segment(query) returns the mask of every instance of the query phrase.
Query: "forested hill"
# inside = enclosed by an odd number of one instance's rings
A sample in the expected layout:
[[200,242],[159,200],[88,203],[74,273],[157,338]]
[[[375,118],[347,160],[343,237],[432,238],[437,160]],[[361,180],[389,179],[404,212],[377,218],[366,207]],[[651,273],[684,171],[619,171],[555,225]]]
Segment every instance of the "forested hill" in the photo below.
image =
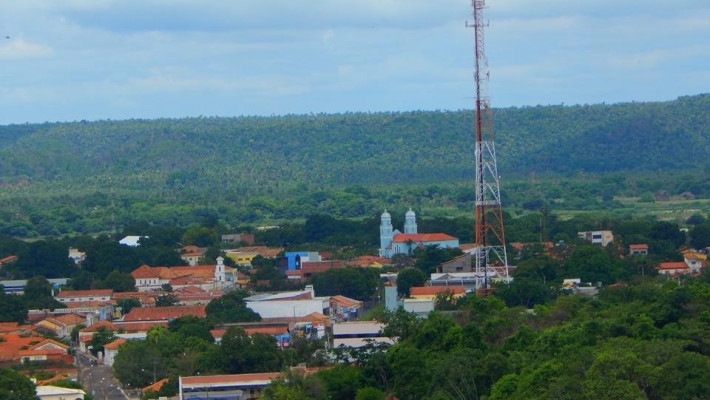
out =
[[[469,111],[441,112],[365,113],[263,117],[201,118],[56,123],[0,126],[0,184],[9,185],[50,180],[115,179],[121,182],[148,182],[174,187],[202,181],[235,187],[276,186],[285,183],[352,184],[454,181],[471,177],[473,172],[473,113]],[[572,106],[548,106],[496,109],[493,114],[501,173],[557,172],[561,173],[704,168],[710,165],[710,96],[704,93],[667,102]]]

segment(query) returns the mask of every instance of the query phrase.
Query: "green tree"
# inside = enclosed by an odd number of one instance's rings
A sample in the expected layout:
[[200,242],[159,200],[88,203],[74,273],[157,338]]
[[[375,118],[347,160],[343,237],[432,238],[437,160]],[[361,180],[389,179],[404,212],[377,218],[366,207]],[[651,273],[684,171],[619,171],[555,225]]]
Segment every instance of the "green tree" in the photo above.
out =
[[27,319],[28,310],[25,304],[19,296],[8,294],[5,293],[1,284],[0,287],[0,322],[15,322],[22,323]]
[[35,386],[29,378],[10,368],[0,368],[0,400],[40,400],[36,395]]
[[126,272],[121,272],[117,270],[114,270],[98,285],[102,288],[112,289],[116,292],[129,292],[136,291],[135,284],[135,280],[130,273]]
[[55,300],[53,296],[55,289],[51,283],[43,276],[37,276],[28,280],[22,296],[22,300],[28,309],[48,309],[53,310],[57,308],[65,308],[65,305]]
[[371,268],[347,268],[339,269],[331,268],[320,274],[314,275],[311,279],[315,292],[320,296],[342,295],[348,297],[360,300],[366,300],[371,298],[375,292],[379,283],[379,273],[377,269]]
[[206,307],[206,313],[209,318],[216,323],[229,322],[242,322],[261,321],[260,315],[247,307],[244,300],[248,295],[247,291],[240,289],[229,292],[222,297],[212,300]]
[[710,222],[704,222],[693,227],[689,232],[690,244],[693,248],[698,249],[702,249],[710,246]]
[[68,257],[67,247],[62,243],[54,240],[40,240],[42,241],[32,242],[18,254],[18,259],[12,266],[12,271],[18,271],[20,276],[29,278],[41,275],[50,278],[59,278],[71,276],[75,268],[74,262]]
[[104,346],[109,343],[116,339],[115,333],[104,326],[101,326],[93,335],[91,340],[89,343],[90,351],[95,357],[99,352],[103,354],[104,352]]
[[405,268],[397,274],[397,291],[400,296],[408,297],[411,287],[416,287],[423,286],[426,281],[427,277],[420,269],[416,268]]
[[130,340],[121,346],[115,358],[113,369],[116,376],[122,383],[129,384],[134,387],[144,387],[165,376],[165,367],[166,363],[157,349],[154,344],[147,340]]

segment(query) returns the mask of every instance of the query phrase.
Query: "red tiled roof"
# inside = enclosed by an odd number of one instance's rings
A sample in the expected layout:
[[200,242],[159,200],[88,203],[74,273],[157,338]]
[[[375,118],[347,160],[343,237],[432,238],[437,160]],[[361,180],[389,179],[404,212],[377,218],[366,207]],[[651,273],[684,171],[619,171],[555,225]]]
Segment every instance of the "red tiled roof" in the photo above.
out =
[[40,342],[35,344],[30,347],[32,349],[49,344],[66,349],[68,349],[69,345],[57,341],[53,339],[47,338]]
[[283,248],[273,248],[265,246],[250,246],[246,247],[241,247],[237,248],[237,251],[242,252],[254,252],[260,255],[265,258],[275,258],[280,252],[284,250]]
[[104,327],[109,330],[116,331],[116,326],[110,321],[104,320],[93,324],[87,327],[80,329],[80,332],[95,332],[99,330],[99,328]]
[[143,265],[130,273],[134,279],[156,278],[160,278],[160,274],[159,271],[155,270],[149,266]]
[[70,302],[64,303],[68,309],[83,308],[88,307],[92,308],[99,307],[109,304],[113,304],[116,303],[112,300],[106,301],[99,301],[95,300],[93,301],[88,301]]
[[96,297],[105,296],[110,296],[114,293],[112,289],[101,289],[97,290],[62,290],[56,297],[66,298],[71,297],[77,297],[98,296]]
[[685,262],[666,262],[664,263],[659,263],[657,268],[663,270],[668,269],[687,269],[689,268]]
[[271,372],[267,373],[253,373],[247,374],[225,375],[197,376],[181,377],[182,383],[190,385],[217,384],[218,383],[232,383],[260,381],[270,381],[281,377],[283,373],[277,372]]
[[331,300],[335,301],[339,303],[343,306],[348,307],[361,306],[362,302],[348,298],[344,296],[340,295],[334,295],[336,296],[331,296]]
[[648,245],[646,244],[629,244],[629,248],[632,250],[641,250],[645,249],[648,250]]
[[64,314],[56,316],[53,318],[65,324],[66,325],[75,325],[82,324],[86,322],[86,318],[83,316],[78,315],[73,313],[68,313],[70,314]]
[[252,335],[256,333],[259,333],[271,335],[283,334],[288,332],[288,326],[278,326],[276,327],[247,327],[243,328],[248,335]]
[[11,332],[15,331],[19,329],[19,323],[17,322],[0,322],[0,333],[7,332]]
[[421,242],[438,242],[443,241],[456,240],[456,238],[447,234],[441,233],[426,233],[422,234],[398,234],[393,237],[393,242],[400,243],[405,243],[411,240],[411,241],[416,243]]
[[201,318],[206,316],[205,309],[205,305],[196,305],[192,306],[180,306],[162,307],[136,308],[132,309],[129,313],[124,316],[123,321],[129,322],[132,321],[146,321],[169,320],[188,315],[192,315]]
[[410,296],[421,295],[435,295],[444,292],[449,291],[456,295],[465,293],[465,288],[462,286],[429,286],[425,287],[410,287]]
[[11,255],[0,259],[0,263],[3,263],[7,262],[12,261],[18,258],[18,257],[14,255]]
[[19,350],[18,353],[19,356],[42,355],[60,355],[64,354],[61,350],[57,349],[42,349],[40,350]]
[[158,326],[168,326],[168,321],[156,321],[152,322],[139,322],[117,323],[115,325],[116,329],[128,333],[143,332],[147,332],[151,327]]
[[164,378],[148,386],[143,388],[142,390],[143,392],[152,391],[156,392],[160,390],[164,384],[168,382],[169,378]]
[[118,350],[119,347],[127,341],[123,338],[118,338],[103,346],[105,349],[114,350]]

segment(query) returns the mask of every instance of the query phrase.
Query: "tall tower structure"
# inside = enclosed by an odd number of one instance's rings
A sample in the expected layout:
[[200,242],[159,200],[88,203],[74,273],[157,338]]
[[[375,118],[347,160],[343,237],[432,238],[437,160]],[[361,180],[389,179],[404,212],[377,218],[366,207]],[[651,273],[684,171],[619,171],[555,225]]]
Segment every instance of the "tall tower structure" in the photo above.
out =
[[475,114],[475,180],[476,192],[475,215],[475,238],[476,242],[475,265],[476,273],[483,277],[480,287],[489,289],[489,277],[496,275],[505,279],[509,278],[503,219],[503,211],[500,194],[499,176],[497,170],[496,156],[492,120],[492,112],[487,91],[489,76],[487,61],[484,49],[484,25],[482,16],[485,5],[485,0],[472,0],[474,23],[468,27],[474,27],[475,47],[475,89],[476,93]]
[[380,235],[380,257],[384,257],[386,248],[391,245],[394,235],[390,212],[389,214],[386,209],[381,216]]
[[405,215],[404,233],[407,234],[417,234],[416,214],[415,213],[410,207],[409,210]]

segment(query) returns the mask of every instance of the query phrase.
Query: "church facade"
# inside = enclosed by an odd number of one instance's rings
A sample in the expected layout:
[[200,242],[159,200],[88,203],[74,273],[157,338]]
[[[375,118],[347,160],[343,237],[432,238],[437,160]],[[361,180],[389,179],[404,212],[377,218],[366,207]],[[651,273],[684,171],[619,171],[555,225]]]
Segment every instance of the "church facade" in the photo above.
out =
[[385,210],[381,216],[380,235],[380,247],[379,256],[389,258],[397,254],[410,254],[417,248],[423,248],[429,246],[437,246],[441,248],[459,248],[459,242],[458,238],[442,233],[425,233],[421,234],[417,232],[416,214],[410,208],[405,217],[404,232],[394,229],[392,225],[391,215]]

